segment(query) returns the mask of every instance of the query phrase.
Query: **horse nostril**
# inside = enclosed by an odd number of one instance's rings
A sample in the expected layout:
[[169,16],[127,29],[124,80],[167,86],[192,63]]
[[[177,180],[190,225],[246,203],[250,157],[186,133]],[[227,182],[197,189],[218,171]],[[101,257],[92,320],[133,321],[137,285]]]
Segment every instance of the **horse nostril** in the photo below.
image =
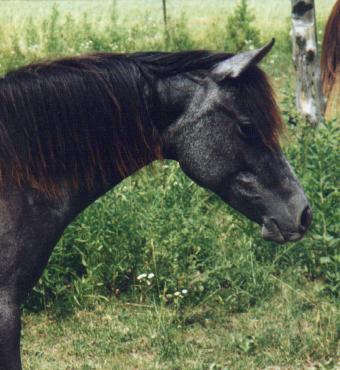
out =
[[300,231],[305,231],[310,226],[312,219],[312,211],[310,207],[308,206],[306,206],[301,215],[300,224]]

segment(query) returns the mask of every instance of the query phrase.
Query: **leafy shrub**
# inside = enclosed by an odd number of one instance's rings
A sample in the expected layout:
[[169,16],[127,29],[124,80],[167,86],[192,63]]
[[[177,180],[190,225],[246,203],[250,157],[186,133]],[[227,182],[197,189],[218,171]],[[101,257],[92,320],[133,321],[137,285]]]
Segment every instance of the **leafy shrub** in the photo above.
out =
[[238,52],[247,49],[251,49],[260,46],[260,33],[258,29],[254,26],[255,17],[249,9],[247,0],[241,0],[239,4],[236,7],[233,14],[228,17],[227,22],[227,33],[225,43],[225,50],[233,52]]

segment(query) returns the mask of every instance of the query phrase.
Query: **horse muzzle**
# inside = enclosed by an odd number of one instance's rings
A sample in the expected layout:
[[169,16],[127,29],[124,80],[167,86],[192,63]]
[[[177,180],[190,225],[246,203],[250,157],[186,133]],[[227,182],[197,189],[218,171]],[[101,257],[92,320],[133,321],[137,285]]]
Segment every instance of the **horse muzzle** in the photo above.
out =
[[262,225],[262,237],[267,240],[273,241],[277,243],[282,244],[287,242],[291,242],[300,240],[304,235],[311,224],[312,220],[312,211],[309,205],[306,205],[300,215],[298,224],[290,230],[285,227],[280,226],[280,223],[273,217],[264,217],[264,221]]

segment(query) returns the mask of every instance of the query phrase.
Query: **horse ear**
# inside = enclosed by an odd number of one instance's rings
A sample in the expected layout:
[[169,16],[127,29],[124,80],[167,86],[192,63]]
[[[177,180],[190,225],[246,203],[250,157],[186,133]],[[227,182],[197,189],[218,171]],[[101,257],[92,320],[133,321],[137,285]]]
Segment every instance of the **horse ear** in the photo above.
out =
[[250,65],[254,65],[260,62],[268,53],[271,49],[275,42],[274,37],[270,42],[261,48],[249,51],[244,52],[237,54],[230,58],[218,63],[212,71],[211,75],[214,80],[218,82],[222,81],[226,78],[236,78],[240,76]]

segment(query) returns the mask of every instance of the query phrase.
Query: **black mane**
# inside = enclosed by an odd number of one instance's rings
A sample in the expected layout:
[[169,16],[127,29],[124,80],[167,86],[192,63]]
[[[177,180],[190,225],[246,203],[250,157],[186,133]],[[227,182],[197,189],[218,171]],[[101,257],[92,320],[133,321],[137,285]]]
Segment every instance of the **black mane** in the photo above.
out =
[[207,71],[211,69],[219,62],[231,57],[234,54],[222,53],[214,53],[203,50],[198,50],[194,51],[168,52],[152,52],[134,53],[129,55],[129,58],[139,63],[144,67],[158,76],[163,77],[172,76],[179,73],[193,72],[199,70]]
[[[102,53],[75,57],[70,57],[27,65],[9,73],[0,80],[0,184],[11,183],[17,186],[29,185],[51,195],[57,195],[64,180],[76,187],[83,185],[91,187],[96,179],[101,178],[104,183],[114,171],[122,175],[130,173],[154,159],[161,158],[161,140],[150,113],[150,97],[145,94],[147,82],[146,76],[163,77],[200,70],[207,71],[214,67],[218,62],[231,56],[231,54],[202,51],[173,52],[154,52],[123,54]],[[254,94],[259,87],[273,103],[272,92],[263,72],[255,66],[248,77],[253,80],[250,86],[250,93]],[[267,129],[265,136],[274,136],[274,127]],[[248,85],[246,80],[241,86]]]

